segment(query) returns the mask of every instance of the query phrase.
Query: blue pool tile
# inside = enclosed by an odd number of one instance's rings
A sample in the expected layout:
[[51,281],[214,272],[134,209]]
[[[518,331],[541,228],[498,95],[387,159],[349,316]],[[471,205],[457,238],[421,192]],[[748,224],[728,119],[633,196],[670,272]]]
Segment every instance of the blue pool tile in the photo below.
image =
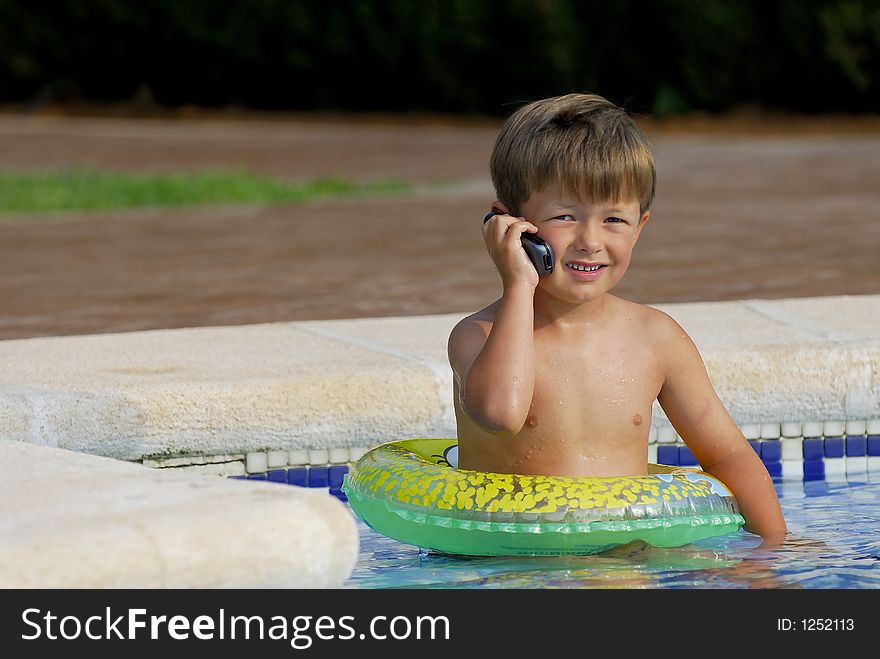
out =
[[331,490],[340,488],[342,484],[344,476],[348,471],[348,465],[335,465],[329,467],[328,478],[328,484]]
[[765,466],[769,474],[773,478],[780,478],[782,475],[782,465],[781,461],[773,461],[771,462],[764,462]]
[[330,488],[330,495],[337,497],[340,501],[344,502],[348,501],[347,497],[343,491],[339,488]]
[[869,456],[880,456],[880,435],[868,435],[867,438],[867,448]]
[[803,457],[805,461],[817,460],[821,461],[824,456],[823,441],[821,438],[805,438],[803,442]]
[[771,440],[762,442],[761,456],[763,461],[766,463],[781,462],[781,441],[777,440]]
[[678,449],[678,465],[683,466],[697,466],[698,462],[690,449],[686,446],[680,446]]
[[252,474],[247,476],[248,481],[249,480],[267,480],[267,476],[266,473],[260,473],[258,474]]
[[758,456],[761,456],[762,444],[761,440],[749,440],[749,443],[754,450]]
[[824,461],[820,460],[806,460],[804,463],[804,481],[815,480],[823,480],[825,476],[825,468]]
[[287,480],[288,484],[304,487],[308,487],[308,468],[304,467],[295,467],[287,470]]
[[867,442],[866,437],[862,436],[846,437],[846,457],[862,457],[867,455]]
[[323,467],[310,467],[308,471],[308,487],[312,488],[317,487],[328,487],[329,468],[325,466]]
[[272,470],[267,473],[267,480],[272,482],[287,483],[287,474],[286,470],[280,469],[278,470]]
[[657,459],[659,464],[677,466],[678,462],[678,447],[674,445],[658,445],[658,454]]
[[844,457],[844,441],[843,437],[826,437],[824,441],[824,455],[828,458],[837,458]]
[[246,480],[247,478],[247,476],[237,475],[239,476],[230,476],[227,478],[231,479],[242,480]]

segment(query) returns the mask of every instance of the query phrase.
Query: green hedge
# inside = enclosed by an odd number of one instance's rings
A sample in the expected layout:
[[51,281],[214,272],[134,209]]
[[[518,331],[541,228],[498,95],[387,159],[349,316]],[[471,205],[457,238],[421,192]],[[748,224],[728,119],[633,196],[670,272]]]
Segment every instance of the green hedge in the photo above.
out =
[[575,90],[597,91],[637,112],[665,115],[695,109],[719,112],[744,105],[783,110],[876,112],[880,106],[880,3],[876,0],[505,0],[151,0],[85,0],[60,3],[0,0],[0,103],[128,100],[140,93],[163,105],[237,106],[278,110],[425,111],[507,114],[523,100]]

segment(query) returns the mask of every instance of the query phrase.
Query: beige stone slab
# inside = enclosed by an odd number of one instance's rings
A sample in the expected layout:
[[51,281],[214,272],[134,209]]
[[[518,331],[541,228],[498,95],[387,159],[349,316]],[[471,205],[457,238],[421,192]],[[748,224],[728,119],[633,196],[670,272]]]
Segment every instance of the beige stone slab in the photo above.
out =
[[128,460],[169,455],[242,452],[254,450],[364,445],[402,436],[424,435],[449,413],[433,369],[419,361],[370,350],[283,324],[171,330],[74,337],[0,341],[0,395],[8,404],[0,436]]
[[838,296],[827,298],[796,298],[771,301],[765,300],[750,300],[745,302],[751,309],[768,317],[823,339],[838,342],[852,342],[876,340],[880,335],[880,296]]
[[392,355],[402,355],[434,365],[445,374],[448,370],[447,345],[449,334],[457,322],[472,312],[463,311],[459,313],[419,316],[375,318],[300,322],[290,324],[295,327],[322,336],[332,337],[379,352]]
[[294,587],[317,588],[339,587],[349,577],[358,553],[357,529],[349,509],[325,493],[292,486],[234,480],[153,469],[109,459],[0,439],[0,588],[184,588],[243,587],[266,588]]
[[753,310],[745,301],[728,302],[706,302],[679,304],[651,305],[673,317],[691,337],[704,357],[748,348],[785,345],[810,345],[823,342],[821,338],[799,328],[791,326]]
[[[302,322],[26,340],[0,341],[0,436],[129,460],[281,450],[291,451],[368,446],[399,437],[454,435],[452,376],[445,354],[450,329],[469,311],[445,315]],[[696,342],[718,394],[739,424],[868,419],[880,417],[880,353],[880,295],[655,305],[676,319]],[[667,423],[659,404],[654,405],[654,422],[661,426]]]
[[[655,305],[677,320],[693,339],[700,350],[710,377],[721,399],[738,423],[773,422],[872,418],[880,412],[880,325],[874,319],[880,316],[880,296],[874,295],[660,305]],[[657,417],[666,420],[658,405],[654,405]]]
[[863,295],[782,299],[778,300],[745,300],[733,302],[718,302],[654,305],[673,316],[690,334],[702,351],[737,350],[745,346],[751,347],[781,345],[827,345],[835,343],[875,342],[880,340],[880,325],[876,322],[880,309],[880,295]]

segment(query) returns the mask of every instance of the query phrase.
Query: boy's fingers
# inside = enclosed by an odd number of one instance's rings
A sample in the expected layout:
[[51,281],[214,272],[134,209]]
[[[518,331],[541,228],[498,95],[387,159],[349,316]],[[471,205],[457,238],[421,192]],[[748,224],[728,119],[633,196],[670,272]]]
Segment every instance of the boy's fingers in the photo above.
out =
[[483,233],[487,236],[491,232],[495,241],[501,241],[505,239],[514,240],[518,239],[521,234],[527,232],[537,232],[538,228],[533,224],[522,218],[509,215],[496,211],[491,211],[484,216],[483,225]]
[[513,237],[517,237],[523,233],[537,231],[537,227],[528,221],[522,220],[513,222],[507,227],[507,233]]
[[507,231],[509,226],[514,219],[509,216],[496,211],[492,211],[484,217],[483,230],[484,235],[492,234],[494,240],[498,241],[502,239]]

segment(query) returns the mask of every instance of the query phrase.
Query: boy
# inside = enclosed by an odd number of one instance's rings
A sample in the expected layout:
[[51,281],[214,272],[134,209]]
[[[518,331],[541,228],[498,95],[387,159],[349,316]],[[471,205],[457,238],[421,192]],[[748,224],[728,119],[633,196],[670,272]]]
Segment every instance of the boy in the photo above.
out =
[[[694,343],[677,323],[661,311],[620,299],[609,292],[626,273],[634,246],[649,219],[656,179],[653,158],[647,138],[623,110],[597,95],[573,94],[533,102],[514,113],[501,129],[489,164],[497,196],[482,226],[485,245],[502,279],[502,298],[459,322],[450,334],[448,352],[453,374],[460,468],[506,473],[576,476],[638,475],[647,473],[647,447],[653,401],[657,398],[670,421],[695,455],[702,468],[722,480],[736,496],[748,529],[773,544],[785,538],[786,526],[769,474],[717,397]],[[521,233],[534,233],[549,244],[556,258],[553,272],[541,278],[521,245]]]

